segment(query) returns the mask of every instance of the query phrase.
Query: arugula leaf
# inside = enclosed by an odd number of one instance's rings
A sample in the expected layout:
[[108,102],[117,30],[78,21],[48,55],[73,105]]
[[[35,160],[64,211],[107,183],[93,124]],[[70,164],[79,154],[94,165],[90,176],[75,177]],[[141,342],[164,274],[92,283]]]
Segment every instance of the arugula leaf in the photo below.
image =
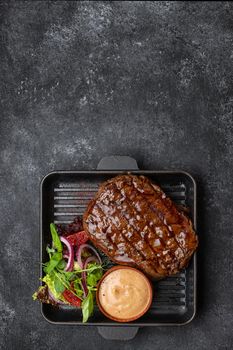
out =
[[57,232],[55,224],[51,223],[50,225],[50,229],[54,246],[57,250],[58,252],[62,252],[63,248],[62,249],[62,244],[60,240],[59,236]]
[[91,272],[97,270],[101,270],[101,271],[103,270],[103,266],[98,264],[98,266],[95,262],[94,264],[89,264],[87,265],[91,265],[91,266],[85,269],[77,268],[77,264],[76,266],[72,272],[75,274],[79,274],[83,272]]
[[56,278],[60,280],[60,281],[63,285],[65,288],[70,290],[70,285],[69,281],[68,281],[63,273],[61,273],[54,271],[55,273]]
[[81,279],[76,279],[78,280],[75,280],[73,285],[74,289],[75,292],[78,297],[83,298],[83,290],[80,283],[81,281]]
[[[103,274],[103,272],[101,266],[102,265],[96,265],[96,263],[94,263],[90,268],[90,269],[94,267],[100,267],[97,269],[95,269],[88,271],[87,276],[87,285],[91,287],[95,287],[96,286],[98,282],[101,278]],[[89,265],[91,265],[90,263]]]
[[[88,265],[87,274],[87,284],[89,291],[88,295],[87,296],[83,301],[81,306],[82,308],[83,320],[84,324],[92,314],[94,309],[94,299],[93,292],[97,289],[95,288],[99,280],[101,279],[103,272],[102,266],[95,263],[91,263]],[[79,284],[74,283],[75,287],[80,288]]]
[[63,260],[61,260],[59,264],[58,264],[56,268],[57,272],[58,272],[63,275],[63,276],[66,281],[70,281],[76,279],[77,279],[76,275],[73,271],[69,272],[71,271],[63,271],[65,270],[60,268],[62,265],[63,267]]
[[69,281],[73,280],[75,276],[76,275],[72,272],[63,272],[63,274],[66,280]]
[[92,315],[94,308],[94,304],[93,295],[91,291],[90,290],[87,296],[83,301],[81,307],[82,307],[83,323],[87,322],[88,318]]
[[87,276],[87,282],[88,286],[92,287],[96,286],[97,282],[97,279],[95,275],[94,274],[90,274],[92,275]]
[[65,270],[64,269],[66,266],[66,261],[63,259],[58,263],[57,268],[57,269],[61,270]]
[[95,265],[93,264],[92,266],[82,270],[74,271],[77,273],[84,272],[84,271],[88,272],[92,272],[96,270],[102,270],[102,266],[100,265]]
[[56,279],[55,273],[53,270],[51,273],[46,275],[42,280],[48,287],[50,291],[54,296],[57,299],[61,300],[66,303],[68,302],[64,299],[64,298],[61,293],[56,291],[55,286],[55,277]]
[[58,264],[61,260],[62,258],[62,254],[61,252],[58,252],[54,253],[51,257],[50,261],[46,263],[44,269],[43,269],[46,274],[50,274]]
[[51,253],[55,253],[55,249],[54,248],[50,248],[48,245],[46,248],[47,253],[50,254]]
[[55,275],[54,282],[54,287],[57,293],[63,293],[66,288],[65,287],[61,280],[62,279],[60,279],[56,276]]

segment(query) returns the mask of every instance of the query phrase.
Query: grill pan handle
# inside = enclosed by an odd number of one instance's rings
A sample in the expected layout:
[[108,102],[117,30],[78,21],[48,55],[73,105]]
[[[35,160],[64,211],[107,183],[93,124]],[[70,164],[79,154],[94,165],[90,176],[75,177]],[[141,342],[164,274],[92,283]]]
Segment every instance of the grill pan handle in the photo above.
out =
[[[139,170],[136,160],[134,158],[127,156],[108,156],[103,158],[102,158],[98,164],[97,169],[100,170]],[[137,333],[139,328],[132,326],[128,327],[116,326],[99,326],[98,329],[99,334],[105,339],[110,340],[117,340],[126,341],[134,338]]]
[[137,327],[132,326],[128,327],[120,326],[119,327],[115,326],[103,327],[105,326],[99,326],[98,328],[98,332],[104,339],[111,340],[116,340],[125,341],[133,339],[136,335],[138,331],[139,328]]
[[98,164],[97,169],[98,170],[137,170],[139,169],[136,161],[134,158],[127,156],[109,156],[102,158]]

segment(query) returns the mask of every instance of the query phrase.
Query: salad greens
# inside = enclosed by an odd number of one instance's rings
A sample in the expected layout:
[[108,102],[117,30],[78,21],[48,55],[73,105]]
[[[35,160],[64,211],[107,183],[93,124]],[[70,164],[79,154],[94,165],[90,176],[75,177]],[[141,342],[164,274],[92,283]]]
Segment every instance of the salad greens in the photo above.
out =
[[55,252],[51,254],[50,260],[46,263],[44,265],[44,269],[43,269],[46,274],[50,274],[61,261],[62,259],[62,253],[60,252]]
[[[51,222],[50,228],[52,239],[52,247],[47,247],[47,252],[49,256],[49,261],[42,265],[45,275],[42,279],[44,285],[40,287],[37,292],[33,294],[33,300],[37,299],[43,302],[47,302],[51,301],[51,304],[66,304],[82,308],[83,322],[87,322],[88,318],[92,315],[94,306],[96,287],[103,274],[103,266],[95,261],[91,261],[83,270],[75,261],[73,271],[65,271],[67,263],[64,259],[63,247],[55,225]],[[89,252],[85,251],[85,257],[91,256]],[[46,290],[48,294],[47,299],[45,296]],[[85,290],[83,286],[84,282],[87,290]],[[83,279],[85,274],[85,281]]]
[[64,303],[65,301],[64,297],[62,297],[62,292],[59,291],[59,289],[57,289],[55,285],[55,281],[52,277],[51,275],[47,274],[42,280],[48,287],[53,295],[54,295],[55,298],[58,299],[62,300]]
[[82,303],[83,322],[87,322],[87,321],[89,317],[93,312],[94,307],[93,294],[90,290],[87,296]]
[[51,223],[50,225],[50,229],[52,237],[54,247],[56,248],[58,252],[62,252],[63,249],[62,244],[60,240],[59,236],[57,232],[55,224]]

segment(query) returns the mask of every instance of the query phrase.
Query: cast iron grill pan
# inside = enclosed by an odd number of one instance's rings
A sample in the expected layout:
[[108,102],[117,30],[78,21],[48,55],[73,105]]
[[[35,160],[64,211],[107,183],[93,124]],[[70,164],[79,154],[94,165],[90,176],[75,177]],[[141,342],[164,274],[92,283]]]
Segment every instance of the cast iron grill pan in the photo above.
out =
[[[144,175],[150,178],[152,182],[161,186],[164,192],[177,204],[187,206],[190,210],[190,215],[195,227],[196,225],[196,187],[193,179],[188,173],[177,171],[148,171],[138,170],[137,165],[134,159],[127,157],[106,157],[100,162],[97,171],[59,171],[48,174],[43,180],[41,184],[41,259],[43,263],[47,260],[46,247],[51,241],[49,229],[50,221],[59,224],[70,224],[76,216],[84,213],[88,203],[93,197],[97,191],[99,185],[108,179],[128,170],[133,174]],[[121,332],[115,337],[123,339],[126,333],[125,339],[133,338],[128,333],[135,333],[138,326],[148,326],[179,325],[187,323],[191,321],[195,314],[196,304],[196,257],[195,253],[187,269],[183,270],[178,274],[153,283],[154,291],[154,298],[150,309],[143,317],[133,322],[120,324],[106,318],[96,307],[94,314],[86,325],[110,326],[114,326]],[[42,314],[50,322],[61,324],[83,325],[82,320],[81,311],[68,306],[64,306],[60,308],[55,308],[50,305],[42,304]],[[114,338],[113,333],[113,328],[101,328],[103,337]],[[123,333],[125,326],[130,326],[134,328]],[[100,170],[110,168],[122,170]]]

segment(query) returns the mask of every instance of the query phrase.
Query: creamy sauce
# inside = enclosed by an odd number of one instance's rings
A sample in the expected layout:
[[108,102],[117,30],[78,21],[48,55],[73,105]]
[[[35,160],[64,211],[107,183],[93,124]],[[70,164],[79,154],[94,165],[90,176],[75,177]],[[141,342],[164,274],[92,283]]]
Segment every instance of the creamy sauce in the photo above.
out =
[[118,269],[114,270],[105,277],[99,288],[99,301],[102,307],[106,313],[116,318],[121,319],[128,319],[136,317],[144,311],[148,306],[151,302],[150,286],[146,278],[141,273],[136,270],[128,269]]

